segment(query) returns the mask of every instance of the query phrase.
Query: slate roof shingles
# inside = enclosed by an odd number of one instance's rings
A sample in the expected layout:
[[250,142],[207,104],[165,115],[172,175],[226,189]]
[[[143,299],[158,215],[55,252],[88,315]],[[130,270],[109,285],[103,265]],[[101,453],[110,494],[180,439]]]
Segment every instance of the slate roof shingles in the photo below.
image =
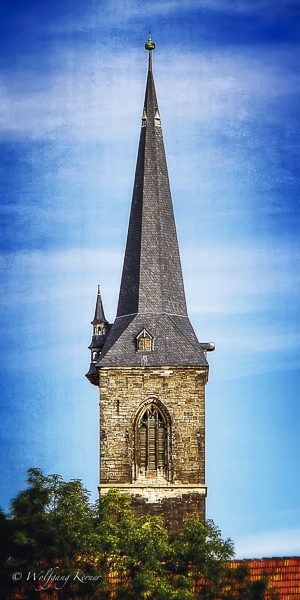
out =
[[[97,364],[97,368],[115,366],[139,366],[146,361],[148,366],[188,366],[197,365],[207,367],[207,362],[202,348],[198,341],[187,314],[185,295],[172,201],[161,126],[155,118],[158,114],[158,107],[152,71],[148,70],[144,107],[144,114],[147,118],[142,125],[140,137],[127,239],[116,320],[112,326]],[[154,350],[146,352],[137,352],[136,337],[144,327],[153,337]]]

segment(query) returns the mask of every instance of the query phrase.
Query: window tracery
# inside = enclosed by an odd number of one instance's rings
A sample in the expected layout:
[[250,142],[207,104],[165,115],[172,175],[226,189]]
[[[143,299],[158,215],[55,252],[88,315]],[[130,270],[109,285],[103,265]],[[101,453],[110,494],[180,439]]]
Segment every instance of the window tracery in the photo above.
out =
[[142,409],[136,420],[136,433],[135,431],[136,447],[135,459],[136,467],[136,477],[142,476],[162,476],[168,479],[168,458],[169,420],[157,403],[151,402]]

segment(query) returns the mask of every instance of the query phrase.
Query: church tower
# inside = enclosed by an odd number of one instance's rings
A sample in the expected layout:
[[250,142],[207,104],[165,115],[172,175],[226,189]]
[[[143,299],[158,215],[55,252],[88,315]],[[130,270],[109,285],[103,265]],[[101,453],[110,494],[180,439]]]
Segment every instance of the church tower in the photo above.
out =
[[133,505],[139,513],[162,514],[169,528],[177,528],[190,513],[197,512],[205,519],[205,387],[208,377],[207,351],[214,350],[214,344],[199,342],[188,317],[176,230],[160,118],[152,70],[152,52],[155,47],[150,35],[145,47],[149,52],[148,73],[128,232],[116,319],[112,325],[105,320],[99,288],[94,316],[90,369],[86,376],[100,391],[100,473],[99,494],[105,494],[112,486],[131,495]]

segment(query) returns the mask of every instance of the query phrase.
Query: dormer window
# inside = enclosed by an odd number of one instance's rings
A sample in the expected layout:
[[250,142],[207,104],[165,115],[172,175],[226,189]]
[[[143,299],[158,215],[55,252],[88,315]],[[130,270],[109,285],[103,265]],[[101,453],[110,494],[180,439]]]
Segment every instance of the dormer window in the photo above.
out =
[[98,358],[99,354],[98,356],[98,351],[92,351],[92,362],[97,362]]
[[160,116],[157,108],[155,115],[155,126],[160,126],[161,124]]
[[146,126],[147,122],[147,117],[145,109],[143,111],[142,122],[142,126]]
[[137,352],[142,351],[152,351],[153,349],[153,336],[146,331],[146,329],[143,329],[140,334],[136,337],[136,341],[137,347],[136,346]]

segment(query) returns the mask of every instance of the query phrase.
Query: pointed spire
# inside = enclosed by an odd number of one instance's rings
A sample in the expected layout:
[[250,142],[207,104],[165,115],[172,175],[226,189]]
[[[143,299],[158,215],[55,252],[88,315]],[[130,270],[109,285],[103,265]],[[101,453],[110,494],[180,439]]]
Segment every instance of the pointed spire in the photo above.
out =
[[95,310],[94,318],[91,324],[95,325],[99,324],[108,323],[108,322],[105,318],[102,301],[100,291],[100,287],[98,284],[98,290],[96,303]]
[[[197,338],[188,317],[174,216],[159,112],[152,70],[151,53],[155,46],[150,38],[145,46],[149,53],[149,63],[139,145],[126,246],[116,319],[109,330],[101,353],[94,369],[105,367],[131,367],[167,365],[202,366],[207,370],[208,366],[202,347]],[[139,344],[141,332],[146,332],[148,341],[143,354]],[[87,377],[92,381],[94,371]]]
[[[151,64],[149,63],[142,122],[127,240],[119,298],[117,317],[139,313],[165,313],[186,316],[187,312],[179,252],[167,167],[158,106]],[[145,48],[150,52],[155,47],[150,36]]]

